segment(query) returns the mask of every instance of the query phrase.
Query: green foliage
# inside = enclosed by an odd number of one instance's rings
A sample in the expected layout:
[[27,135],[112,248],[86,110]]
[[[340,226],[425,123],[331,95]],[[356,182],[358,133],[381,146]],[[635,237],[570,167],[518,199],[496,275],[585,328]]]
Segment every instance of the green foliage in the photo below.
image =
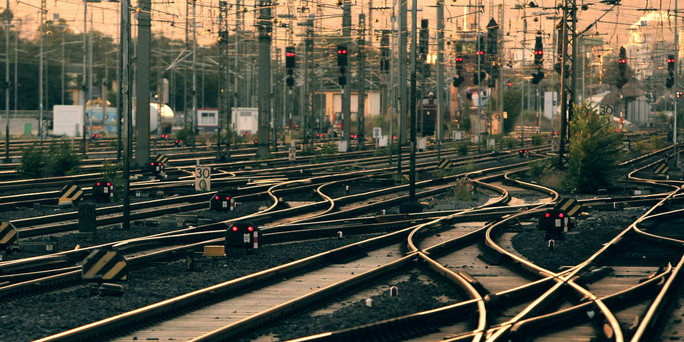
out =
[[554,169],[555,165],[553,163],[552,158],[545,158],[530,162],[529,165],[530,167],[527,172],[528,176],[533,179],[538,179],[542,177],[546,173],[553,169]]
[[448,190],[447,195],[457,201],[472,201],[476,199],[474,187],[472,181],[467,177],[459,178],[454,186]]
[[32,146],[24,150],[22,157],[22,162],[17,171],[22,177],[31,178],[62,176],[76,173],[80,165],[80,161],[69,140],[54,141],[45,149],[40,147]]
[[549,187],[553,189],[561,190],[563,189],[566,176],[566,173],[557,169],[553,158],[545,158],[528,163],[530,167],[527,172],[527,175],[541,185]]
[[122,162],[114,162],[104,161],[103,165],[102,174],[103,180],[111,182],[114,186],[114,195],[112,199],[115,203],[121,201],[123,193],[123,172],[122,174],[123,167]]
[[460,141],[462,142],[457,143],[456,149],[458,154],[462,156],[464,156],[468,154],[469,143],[465,141]]
[[656,136],[652,136],[646,140],[642,140],[635,143],[631,146],[631,151],[636,154],[642,154],[662,148],[666,146],[666,143],[662,137]]
[[536,134],[532,136],[532,145],[537,146],[541,145],[543,142],[543,138],[540,134]]
[[22,158],[22,162],[17,171],[20,176],[28,178],[38,178],[43,177],[43,173],[45,168],[45,154],[40,148],[35,145],[31,145],[23,151]]
[[616,181],[619,174],[618,164],[623,157],[622,143],[623,138],[621,133],[616,132],[608,117],[599,115],[595,107],[585,104],[575,106],[573,119],[570,123],[569,166],[566,181],[567,186],[573,191],[591,193],[599,189],[612,186]]
[[507,136],[503,138],[503,145],[507,148],[513,148],[516,146],[517,142],[514,136]]
[[176,131],[175,136],[176,134],[176,139],[182,140],[186,146],[194,146],[195,140],[197,136],[197,134],[192,128],[188,127],[185,127],[180,130]]

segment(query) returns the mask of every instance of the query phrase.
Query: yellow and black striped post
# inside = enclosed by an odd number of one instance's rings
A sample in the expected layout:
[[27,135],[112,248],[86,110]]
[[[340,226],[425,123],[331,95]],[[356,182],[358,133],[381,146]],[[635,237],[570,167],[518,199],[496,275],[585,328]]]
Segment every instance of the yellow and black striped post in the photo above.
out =
[[76,203],[84,197],[84,193],[82,189],[77,185],[67,185],[62,188],[58,201],[58,205],[65,203],[70,203],[75,205]]
[[9,222],[4,221],[0,223],[0,250],[5,250],[9,245],[16,244],[18,237],[18,233],[15,227]]
[[563,211],[566,215],[571,216],[577,216],[580,212],[582,207],[580,203],[576,199],[570,198],[560,199],[555,203],[554,209]]
[[166,164],[167,163],[169,158],[164,154],[159,154],[161,155],[157,155],[155,159],[156,162],[160,162],[164,164]]
[[668,174],[670,169],[668,165],[665,163],[659,163],[661,164],[657,164],[654,169],[654,175],[660,176],[664,176]]
[[85,258],[82,263],[82,279],[87,280],[100,282],[109,281],[120,281],[127,280],[127,275],[128,269],[127,262],[119,252],[115,250],[97,249]]
[[441,159],[437,167],[438,169],[442,169],[451,168],[453,164],[451,160],[445,159]]

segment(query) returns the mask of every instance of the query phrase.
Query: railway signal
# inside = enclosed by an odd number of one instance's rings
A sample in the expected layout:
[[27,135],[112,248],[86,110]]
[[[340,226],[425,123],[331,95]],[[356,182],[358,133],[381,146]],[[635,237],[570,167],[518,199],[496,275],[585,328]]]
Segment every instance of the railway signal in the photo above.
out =
[[290,46],[286,47],[286,54],[285,65],[287,69],[294,69],[296,66],[296,56],[295,47],[293,46]]
[[535,39],[534,60],[534,64],[538,67],[542,67],[543,63],[544,55],[542,38],[541,35],[537,35]]
[[340,73],[338,80],[340,86],[346,86],[346,68],[348,64],[348,48],[344,45],[337,45],[336,54],[337,52],[337,63],[339,67]]
[[96,182],[92,189],[93,197],[96,202],[109,202],[114,195],[114,186],[112,182],[102,180]]
[[668,77],[666,80],[666,87],[668,88],[672,88],[674,84],[675,64],[675,55],[668,55],[667,62],[668,73]]
[[225,241],[225,252],[227,256],[231,249],[244,249],[251,250],[259,248],[259,237],[260,229],[254,224],[247,222],[235,222],[227,226]]
[[462,74],[463,68],[463,57],[459,56],[456,56],[454,61],[455,63],[456,74],[453,78],[453,86],[455,87],[459,87],[464,83],[465,79]]
[[290,88],[294,87],[295,82],[294,77],[294,69],[296,66],[296,55],[294,46],[287,46],[286,49],[286,53],[285,64],[287,71],[286,85]]
[[[554,208],[546,211],[539,217],[538,224],[538,229],[545,231],[545,240],[548,241],[564,240],[564,233],[570,229],[571,224],[569,215],[565,211]],[[552,245],[550,242],[550,249]]]
[[619,53],[618,66],[618,77],[616,81],[616,85],[619,90],[628,82],[626,75],[627,67],[627,58],[626,51],[624,47],[620,47]]
[[219,192],[214,195],[210,200],[210,209],[220,211],[233,211],[235,208],[235,204],[234,197],[227,193]]

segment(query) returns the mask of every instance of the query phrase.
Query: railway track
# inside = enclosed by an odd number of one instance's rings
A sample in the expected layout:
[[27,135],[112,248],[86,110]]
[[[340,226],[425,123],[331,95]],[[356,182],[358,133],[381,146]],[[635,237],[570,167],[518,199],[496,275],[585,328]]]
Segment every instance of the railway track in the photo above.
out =
[[[406,272],[417,272],[419,278],[429,278],[452,287],[461,288],[465,296],[454,298],[455,303],[423,312],[416,312],[338,331],[321,331],[321,336],[303,337],[299,340],[349,340],[350,336],[374,336],[376,330],[378,338],[428,340],[438,336],[452,340],[504,340],[513,336],[527,336],[529,331],[540,332],[550,340],[572,331],[573,336],[624,340],[623,329],[637,337],[639,327],[645,324],[633,320],[635,316],[646,317],[646,312],[653,311],[654,304],[636,304],[615,314],[596,303],[620,303],[620,300],[659,293],[672,299],[672,290],[664,291],[664,283],[678,284],[679,263],[648,265],[634,271],[609,263],[579,264],[564,270],[550,271],[535,265],[523,266],[522,261],[516,261],[514,251],[505,247],[510,245],[512,230],[534,230],[535,211],[544,210],[557,195],[549,192],[548,197],[524,195],[513,180],[500,176],[488,178],[473,172],[470,178],[482,183],[477,186],[498,192],[486,206],[500,206],[510,202],[509,211],[489,216],[475,216],[476,210],[446,212],[422,218],[414,217],[392,228],[393,234],[383,230],[376,231],[379,236],[351,245],[349,251],[323,252],[318,257],[325,259],[327,263],[341,263],[360,255],[374,255],[372,249],[381,239],[391,236],[394,240],[379,248],[391,248],[378,256],[385,258],[391,255],[397,259],[385,261],[390,267],[380,278],[364,278],[355,272],[355,276],[335,284],[321,285],[321,291],[309,291],[284,300],[288,305],[275,305],[242,318],[236,316],[233,321],[205,333],[195,333],[188,339],[199,340],[221,340],[236,338],[268,322],[277,322],[283,317],[297,314],[313,303],[328,299],[333,295],[357,298],[363,293],[378,291],[362,286],[381,279],[396,279]],[[620,198],[602,198],[581,201],[590,212],[602,207],[614,207],[618,204],[632,206],[660,203],[668,190],[668,207],[678,204],[680,196],[672,191],[678,186],[670,184],[647,196],[624,196]],[[287,234],[287,228],[298,227],[302,231],[334,218],[334,213],[306,217],[266,223],[272,234]],[[46,337],[46,341],[96,336],[113,340],[110,330],[118,324],[130,325],[132,321],[116,323],[103,331],[95,331],[93,326],[72,331],[76,337],[65,334]],[[571,299],[564,304],[557,304],[553,295],[549,295],[549,304],[537,309],[537,297],[528,297],[530,293],[545,291],[552,294],[557,292]],[[287,203],[288,193],[278,195],[278,189],[297,190],[299,179],[289,184],[269,186],[267,192],[276,199],[272,203]],[[447,316],[478,309],[479,319],[467,318],[454,325],[440,316],[442,310]],[[547,326],[552,317],[572,317],[570,330]],[[240,286],[230,280],[226,288],[213,288],[199,298],[206,301],[209,293],[231,293]],[[440,324],[436,326],[427,324],[422,328],[414,323],[417,317],[429,317]],[[281,209],[284,216],[292,216],[286,212],[311,205],[306,203]],[[598,319],[578,319],[590,307]],[[359,205],[351,204],[342,215],[349,217]],[[668,211],[659,208],[658,220],[664,220]],[[152,318],[165,310],[160,308],[147,313]],[[156,337],[138,332],[128,336],[139,338],[143,336]],[[467,223],[454,218],[473,215]],[[650,222],[644,231],[659,226]],[[597,259],[609,261],[609,257],[601,255]],[[350,194],[350,204],[358,199]],[[676,246],[678,238],[674,236],[671,243]],[[474,255],[482,255],[481,259],[471,260]],[[628,247],[606,248],[610,250],[620,250]],[[472,264],[457,264],[466,259]],[[579,293],[568,297],[566,291]],[[623,327],[628,319],[633,319],[627,327]],[[651,328],[641,328],[648,335]],[[377,207],[390,207],[391,202]],[[415,331],[402,332],[404,327]],[[370,207],[368,201],[360,207]],[[361,287],[360,292],[349,291]],[[255,280],[260,285],[265,279]],[[435,329],[445,330],[435,334]],[[441,231],[445,226],[452,229]],[[614,334],[607,336],[608,329]],[[496,208],[482,210],[505,210]],[[618,317],[613,321],[611,315]],[[494,242],[486,243],[489,238]],[[422,265],[416,270],[416,264]],[[250,218],[259,219],[258,215]]]

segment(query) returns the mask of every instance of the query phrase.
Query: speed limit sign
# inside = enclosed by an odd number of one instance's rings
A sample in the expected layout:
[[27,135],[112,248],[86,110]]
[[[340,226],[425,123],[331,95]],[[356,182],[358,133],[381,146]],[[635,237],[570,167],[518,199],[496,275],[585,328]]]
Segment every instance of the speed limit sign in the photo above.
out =
[[211,191],[211,171],[210,167],[206,166],[196,166],[194,174],[195,176],[195,191]]

